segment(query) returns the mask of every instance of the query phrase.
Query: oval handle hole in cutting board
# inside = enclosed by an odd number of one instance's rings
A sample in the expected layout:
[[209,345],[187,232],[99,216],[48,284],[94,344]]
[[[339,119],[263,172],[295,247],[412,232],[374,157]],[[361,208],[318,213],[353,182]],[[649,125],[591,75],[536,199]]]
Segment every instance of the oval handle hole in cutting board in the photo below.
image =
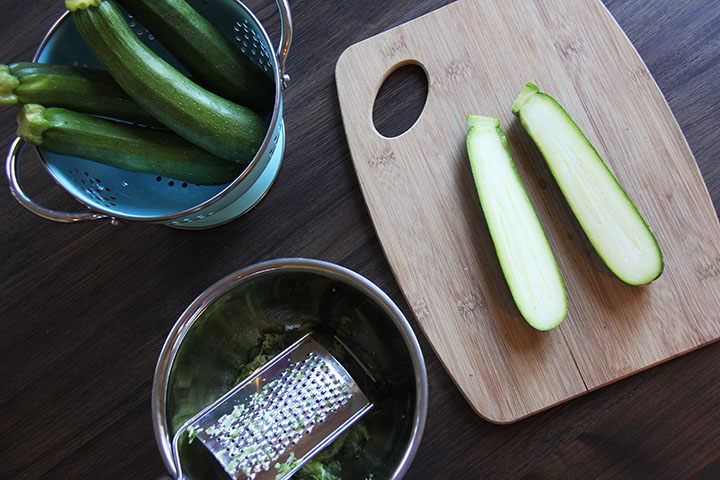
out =
[[413,126],[421,114],[428,95],[428,78],[424,69],[417,64],[404,64],[397,68],[388,75],[378,91],[374,102],[372,116],[374,126],[378,133],[388,138],[393,138],[401,135]]

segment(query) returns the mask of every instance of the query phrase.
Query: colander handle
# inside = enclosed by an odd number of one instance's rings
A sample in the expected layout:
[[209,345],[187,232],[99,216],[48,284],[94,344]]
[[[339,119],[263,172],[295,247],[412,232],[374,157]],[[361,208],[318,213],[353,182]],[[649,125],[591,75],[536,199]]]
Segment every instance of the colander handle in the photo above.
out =
[[290,77],[285,71],[285,62],[291,44],[293,32],[292,19],[288,0],[276,0],[277,5],[280,13],[281,21],[281,35],[276,54],[280,70],[280,76],[283,88],[287,87]]
[[10,148],[6,161],[6,172],[12,194],[21,205],[30,211],[43,218],[59,222],[68,223],[81,222],[108,218],[114,221],[115,219],[107,215],[93,212],[86,212],[70,213],[53,210],[39,205],[32,201],[23,191],[19,183],[17,172],[17,160],[21,155],[25,145],[24,141],[18,137],[13,142]]

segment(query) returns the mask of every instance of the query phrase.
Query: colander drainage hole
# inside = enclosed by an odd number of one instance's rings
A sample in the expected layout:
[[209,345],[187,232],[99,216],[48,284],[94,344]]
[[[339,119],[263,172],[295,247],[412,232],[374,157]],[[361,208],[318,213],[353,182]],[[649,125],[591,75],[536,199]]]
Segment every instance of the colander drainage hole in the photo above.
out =
[[[167,184],[170,188],[171,187],[175,186],[175,182],[173,180],[169,180]],[[183,183],[179,185],[184,189],[188,187],[188,183],[184,182]],[[159,176],[157,176],[156,179],[157,182],[161,182],[163,179],[163,177]],[[196,184],[196,186],[200,186],[198,185]],[[110,190],[108,189],[107,189],[108,191]]]

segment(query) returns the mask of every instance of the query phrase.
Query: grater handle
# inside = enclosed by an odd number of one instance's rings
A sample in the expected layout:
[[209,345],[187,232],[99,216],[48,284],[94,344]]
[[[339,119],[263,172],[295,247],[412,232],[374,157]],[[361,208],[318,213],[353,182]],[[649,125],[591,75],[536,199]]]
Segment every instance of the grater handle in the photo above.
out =
[[283,88],[286,88],[290,79],[289,75],[285,73],[285,62],[291,44],[293,32],[292,19],[288,0],[276,0],[281,19],[281,35],[276,54],[278,60],[280,77]]
[[6,172],[12,194],[21,205],[33,213],[43,218],[59,222],[68,223],[82,222],[106,218],[116,222],[114,218],[104,214],[93,212],[82,212],[72,213],[53,210],[39,205],[30,199],[21,188],[17,174],[17,160],[20,156],[25,146],[25,142],[21,138],[17,137],[11,145],[6,161]]

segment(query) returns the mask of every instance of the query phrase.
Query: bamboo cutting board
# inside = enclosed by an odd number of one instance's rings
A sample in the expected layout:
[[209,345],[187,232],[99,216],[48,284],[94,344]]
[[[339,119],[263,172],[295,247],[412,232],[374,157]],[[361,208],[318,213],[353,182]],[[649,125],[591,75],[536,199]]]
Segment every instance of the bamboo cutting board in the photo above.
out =
[[[445,367],[476,413],[493,422],[512,422],[709,343],[720,337],[720,231],[717,218],[694,158],[664,98],[631,43],[599,0],[461,0],[448,6],[350,47],[337,62],[336,78],[342,115],[355,169],[381,244],[398,282],[421,327]],[[665,273],[653,283],[643,287],[628,287],[612,275],[592,249],[537,151],[509,109],[517,94],[529,80],[557,99],[578,124],[617,177],[657,237],[665,257]],[[469,113],[499,117],[520,174],[556,257],[568,290],[569,312],[564,324],[550,332],[537,332],[522,319],[509,294],[481,211],[465,149],[465,117]],[[422,113],[411,129],[394,139],[377,134],[371,119],[376,92],[390,73],[408,63],[420,65],[428,75],[428,96]]]

